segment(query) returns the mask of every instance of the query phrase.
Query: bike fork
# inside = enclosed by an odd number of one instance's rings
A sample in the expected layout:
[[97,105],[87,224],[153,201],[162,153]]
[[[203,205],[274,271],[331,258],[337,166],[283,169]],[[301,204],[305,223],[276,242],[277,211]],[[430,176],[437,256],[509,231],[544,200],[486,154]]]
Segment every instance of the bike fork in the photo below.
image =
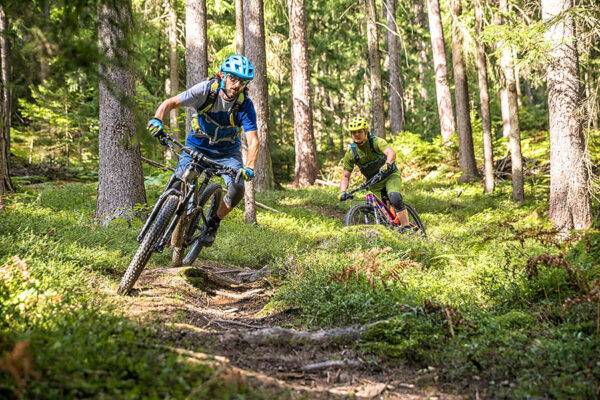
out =
[[188,203],[194,191],[190,189],[186,196],[181,200],[176,212],[175,216],[172,220],[168,228],[161,237],[156,243],[154,247],[155,251],[162,253],[176,226],[182,216],[186,211],[188,207]]

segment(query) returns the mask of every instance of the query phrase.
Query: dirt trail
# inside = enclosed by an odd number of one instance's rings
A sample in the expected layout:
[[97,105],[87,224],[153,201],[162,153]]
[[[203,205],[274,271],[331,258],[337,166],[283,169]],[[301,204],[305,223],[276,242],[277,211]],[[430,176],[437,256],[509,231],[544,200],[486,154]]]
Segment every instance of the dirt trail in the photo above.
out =
[[375,360],[369,360],[354,352],[351,345],[330,344],[326,345],[305,344],[274,340],[253,344],[243,340],[244,336],[262,329],[282,326],[290,328],[293,324],[291,316],[284,313],[265,317],[263,310],[274,291],[266,279],[256,279],[255,271],[200,261],[192,267],[144,270],[130,296],[123,297],[128,316],[152,320],[159,328],[166,341],[177,345],[167,348],[188,357],[190,361],[214,363],[219,368],[222,378],[244,383],[269,393],[274,398],[301,398],[319,399],[340,398],[389,399],[461,399],[466,397],[445,393],[443,388],[422,385],[423,375],[412,369],[400,366],[381,365]]

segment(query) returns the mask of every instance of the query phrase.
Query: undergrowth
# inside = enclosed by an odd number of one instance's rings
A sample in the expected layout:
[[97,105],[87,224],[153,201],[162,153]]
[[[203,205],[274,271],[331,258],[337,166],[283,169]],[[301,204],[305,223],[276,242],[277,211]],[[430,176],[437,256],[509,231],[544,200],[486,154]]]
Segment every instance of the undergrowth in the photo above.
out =
[[[260,268],[268,264],[274,271],[275,295],[265,312],[293,311],[296,327],[320,328],[378,321],[356,346],[358,350],[391,363],[406,363],[419,369],[424,382],[452,382],[458,387],[476,385],[486,398],[597,398],[600,394],[600,341],[600,233],[594,230],[563,236],[553,231],[547,219],[547,180],[531,176],[526,179],[526,203],[516,204],[510,200],[511,182],[499,182],[493,196],[484,195],[480,183],[457,183],[457,172],[453,167],[435,168],[441,162],[450,165],[438,145],[428,145],[409,135],[400,140],[413,141],[403,159],[418,160],[406,166],[403,197],[419,211],[430,238],[396,234],[382,227],[343,227],[343,214],[362,198],[340,204],[336,199],[338,188],[288,189],[257,194],[257,200],[281,212],[258,210],[258,227],[243,224],[243,209],[237,208],[222,223],[215,244],[201,253],[201,258],[243,267]],[[7,197],[7,206],[0,216],[0,307],[0,356],[4,362],[0,377],[0,395],[18,394],[25,398],[85,397],[103,395],[119,398],[158,397],[182,398],[194,388],[212,382],[205,389],[248,398],[259,396],[248,388],[218,386],[211,368],[191,365],[151,345],[160,341],[154,328],[121,316],[111,297],[136,248],[141,221],[115,220],[107,229],[94,224],[95,185],[44,185],[22,187],[16,195]],[[155,173],[146,180],[151,204],[155,199],[166,176]],[[545,149],[532,137],[525,140],[524,152],[532,157]],[[148,269],[169,264],[169,252],[152,256]],[[411,152],[424,150],[422,159],[410,158]],[[15,358],[17,374],[5,366]]]

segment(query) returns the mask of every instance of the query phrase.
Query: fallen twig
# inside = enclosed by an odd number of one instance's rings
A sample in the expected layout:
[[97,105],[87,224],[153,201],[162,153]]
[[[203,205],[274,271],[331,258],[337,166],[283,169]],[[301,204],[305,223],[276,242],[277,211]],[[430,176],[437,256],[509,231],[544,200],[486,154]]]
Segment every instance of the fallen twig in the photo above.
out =
[[267,210],[270,211],[278,213],[284,213],[281,211],[277,210],[259,202],[255,201],[255,204],[259,207]]
[[163,170],[168,171],[174,172],[174,169],[161,164],[145,157],[141,156],[141,160],[146,163],[150,165]]
[[338,187],[339,185],[339,183],[327,181],[322,180],[318,179],[316,179],[315,182],[315,184],[321,184],[327,186],[331,186]]
[[363,364],[361,361],[353,360],[327,360],[329,361],[320,362],[307,365],[301,368],[302,371],[311,371],[324,369],[332,367],[350,367],[355,368],[360,366]]

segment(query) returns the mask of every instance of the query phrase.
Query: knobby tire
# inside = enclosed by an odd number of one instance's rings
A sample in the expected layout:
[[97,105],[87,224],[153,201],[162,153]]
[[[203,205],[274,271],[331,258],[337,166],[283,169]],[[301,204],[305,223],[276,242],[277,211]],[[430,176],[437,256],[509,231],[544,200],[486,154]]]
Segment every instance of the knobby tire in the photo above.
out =
[[[368,225],[375,224],[376,219],[375,218],[373,207],[367,204],[359,204],[354,206],[347,212],[345,220],[345,226],[359,225],[366,224]],[[368,221],[360,221],[357,224],[354,218],[362,214],[363,216],[368,215],[371,219]]]
[[120,283],[117,293],[124,295],[130,292],[150,258],[157,240],[161,237],[175,212],[180,199],[176,196],[168,196],[162,206],[162,208],[149,228],[127,270]]
[[416,211],[410,204],[404,203],[410,218],[409,219],[415,224],[416,224],[420,231],[420,235],[426,238],[427,237],[425,228],[417,212]]
[[[372,225],[376,224],[376,220],[373,207],[371,205],[362,203],[354,206],[347,212],[345,220],[345,226],[360,225],[366,224],[367,225]],[[425,228],[416,210],[409,204],[404,203],[409,216],[409,220],[419,228],[421,236],[426,237],[426,233]],[[383,225],[387,226],[386,222],[387,218],[384,216],[378,210],[375,212],[379,213],[379,218]],[[367,217],[367,221],[363,220],[366,215]],[[393,229],[396,226],[388,226]]]

